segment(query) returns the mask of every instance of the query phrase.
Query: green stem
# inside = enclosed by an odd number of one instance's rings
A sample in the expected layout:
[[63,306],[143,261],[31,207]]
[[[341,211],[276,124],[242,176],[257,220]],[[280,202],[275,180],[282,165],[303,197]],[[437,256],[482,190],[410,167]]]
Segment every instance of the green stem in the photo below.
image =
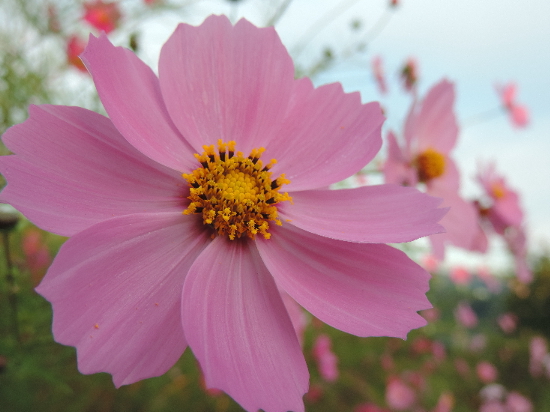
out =
[[17,343],[21,343],[19,328],[17,304],[17,296],[16,294],[17,288],[13,274],[13,266],[12,262],[10,249],[9,244],[9,231],[2,231],[2,236],[6,266],[7,273],[6,278],[8,286],[8,298],[9,304],[11,308],[11,312],[13,332],[16,339]]

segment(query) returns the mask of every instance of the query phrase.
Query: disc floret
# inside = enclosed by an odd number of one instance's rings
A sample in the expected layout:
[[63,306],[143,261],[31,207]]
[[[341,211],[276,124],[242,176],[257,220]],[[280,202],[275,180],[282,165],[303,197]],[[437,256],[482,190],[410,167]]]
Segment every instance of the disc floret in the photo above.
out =
[[270,169],[277,162],[273,158],[265,167],[260,157],[266,149],[262,148],[253,149],[247,158],[240,152],[235,153],[235,141],[224,142],[219,139],[217,153],[214,145],[203,146],[204,153],[194,155],[201,165],[190,173],[181,175],[190,185],[190,204],[182,213],[186,215],[200,214],[204,224],[213,228],[218,235],[226,236],[231,240],[247,236],[253,240],[258,233],[266,239],[270,238],[269,228],[270,222],[282,225],[277,212],[277,203],[293,200],[287,193],[279,193],[280,187],[291,182],[282,174],[272,181]]
[[441,176],[445,173],[446,165],[446,160],[443,154],[429,147],[428,149],[418,155],[414,161],[417,171],[419,181],[425,183],[433,179]]

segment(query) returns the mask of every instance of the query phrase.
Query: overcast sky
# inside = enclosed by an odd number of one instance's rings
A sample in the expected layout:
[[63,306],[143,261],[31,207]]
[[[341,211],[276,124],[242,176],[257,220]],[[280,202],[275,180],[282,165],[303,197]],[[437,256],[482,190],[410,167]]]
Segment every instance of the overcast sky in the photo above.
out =
[[[318,83],[341,81],[347,91],[361,90],[364,101],[381,100],[389,112],[387,127],[399,130],[410,99],[400,88],[395,73],[407,57],[414,56],[419,62],[421,96],[432,85],[444,77],[456,82],[457,96],[457,114],[462,127],[455,158],[463,173],[462,190],[466,197],[480,195],[480,190],[473,181],[478,161],[495,161],[499,170],[506,175],[511,186],[519,190],[526,214],[531,250],[550,249],[550,41],[550,2],[546,0],[402,0],[383,31],[368,46],[366,54],[346,60],[314,79]],[[330,46],[337,50],[340,44],[348,44],[354,35],[349,22],[359,19],[367,32],[387,9],[388,0],[294,0],[276,26],[283,41],[291,51],[295,50],[310,28],[320,22],[323,29],[309,39],[308,45],[299,58],[303,61],[317,55],[322,47]],[[519,88],[518,101],[528,106],[531,114],[531,125],[525,129],[515,130],[503,114],[481,123],[476,123],[474,119],[480,114],[499,106],[494,84],[516,81]],[[236,9],[230,7],[228,1],[201,1],[189,11],[193,23],[199,24],[206,15],[213,13],[227,13],[245,17],[259,25],[264,24],[274,2],[264,2],[264,9],[256,10],[252,0],[243,0]],[[160,24],[147,25],[145,39],[149,59],[155,61],[161,44],[173,30],[178,19],[165,17]],[[390,84],[390,94],[382,99],[376,91],[369,69],[369,62],[373,55],[382,55]],[[474,264],[500,264],[498,252],[487,258],[481,256],[467,261]],[[459,264],[464,254],[453,252],[451,261]]]

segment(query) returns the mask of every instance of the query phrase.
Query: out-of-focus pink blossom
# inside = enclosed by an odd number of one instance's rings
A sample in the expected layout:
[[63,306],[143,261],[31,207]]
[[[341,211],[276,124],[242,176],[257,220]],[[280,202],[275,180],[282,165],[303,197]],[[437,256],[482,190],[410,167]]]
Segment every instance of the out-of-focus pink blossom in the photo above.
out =
[[372,70],[378,89],[381,94],[386,94],[388,90],[387,89],[387,85],[384,72],[382,60],[381,56],[377,55],[372,60]]
[[358,406],[354,408],[354,412],[390,412],[389,410],[378,406],[376,404],[370,403],[367,403],[359,405]]
[[332,352],[331,348],[332,344],[329,336],[323,334],[318,336],[313,347],[313,355],[317,362],[318,368],[321,375],[325,380],[331,382],[336,380],[339,374],[337,366],[338,362],[337,356]]
[[445,345],[441,342],[435,340],[432,344],[432,353],[435,359],[440,362],[444,360],[446,357],[446,349]]
[[42,238],[41,233],[37,230],[29,230],[24,235],[22,243],[22,249],[26,256],[26,264],[30,271],[33,278],[37,283],[45,272],[45,270],[51,261],[51,257],[48,249]]
[[460,302],[456,308],[454,312],[455,318],[459,323],[467,328],[473,328],[477,326],[478,320],[477,316],[469,304],[465,302]]
[[498,371],[494,365],[487,361],[480,361],[476,366],[476,372],[478,377],[482,382],[486,384],[494,382],[498,376]]
[[394,410],[401,411],[406,410],[412,407],[416,401],[416,393],[411,387],[404,383],[401,379],[396,377],[391,377],[386,387],[386,392],[385,394],[386,402],[390,408]]
[[460,266],[458,266],[451,269],[450,278],[456,285],[468,285],[471,280],[472,276],[470,272],[465,268]]
[[494,164],[489,164],[484,166],[480,164],[477,179],[485,191],[485,198],[478,202],[478,210],[481,221],[481,227],[486,227],[489,225],[495,232],[503,237],[509,249],[514,257],[516,269],[516,275],[519,280],[524,283],[530,283],[533,279],[532,272],[527,262],[527,242],[525,232],[523,225],[523,212],[519,200],[518,194],[508,186],[503,176],[496,173]]
[[515,331],[517,327],[518,317],[514,313],[508,312],[503,314],[498,317],[497,322],[504,333],[509,334]]
[[82,61],[79,56],[81,55],[84,50],[86,46],[86,42],[81,39],[75,35],[74,35],[69,38],[66,46],[67,60],[69,64],[81,71],[87,73],[87,69]]
[[502,402],[494,400],[493,401],[489,401],[484,403],[480,406],[479,412],[508,412],[505,405]]
[[324,391],[322,387],[316,384],[311,384],[308,391],[305,395],[305,399],[312,403],[315,403],[319,401],[322,397],[324,393]]
[[453,408],[455,401],[453,394],[449,392],[445,392],[440,395],[440,396],[436,405],[432,411],[430,412],[451,412]]
[[413,58],[409,58],[405,63],[400,73],[402,81],[404,86],[407,91],[413,91],[416,87],[418,80],[418,66],[417,61]]
[[404,125],[403,142],[399,142],[395,134],[391,130],[388,134],[388,156],[383,168],[385,182],[409,186],[419,186],[425,189],[427,193],[443,199],[442,206],[451,208],[442,219],[441,224],[446,228],[446,233],[429,236],[432,247],[432,253],[440,261],[444,259],[445,244],[450,243],[469,250],[473,248],[475,237],[478,233],[478,215],[473,205],[462,198],[459,193],[460,179],[459,172],[450,154],[456,143],[458,136],[458,126],[454,112],[455,91],[454,84],[446,80],[443,80],[430,89],[424,99],[420,102],[414,101],[411,107]]
[[517,87],[514,82],[504,85],[495,85],[496,89],[501,99],[502,104],[504,108],[508,113],[511,121],[514,126],[519,128],[527,126],[529,122],[529,112],[526,106],[518,104],[516,101]]
[[546,340],[541,336],[536,336],[531,339],[529,347],[530,356],[529,367],[530,372],[533,377],[539,377],[543,374],[544,370],[543,363],[545,357],[548,352]]
[[483,387],[480,392],[480,396],[484,402],[495,401],[503,401],[506,394],[506,389],[503,385],[496,383],[492,383]]
[[390,0],[390,6],[393,7],[398,7],[396,6],[400,5],[400,1],[398,0]]
[[517,192],[511,189],[503,176],[497,173],[494,163],[484,165],[480,164],[478,167],[477,181],[481,184],[490,203],[487,212],[487,217],[492,224],[496,232],[503,235],[506,228],[512,226],[520,227],[523,222],[523,213]]
[[439,310],[436,308],[432,308],[421,311],[420,314],[430,323],[432,323],[438,320],[440,316]]
[[102,0],[94,0],[84,4],[85,13],[83,19],[98,30],[103,31],[108,34],[114,30],[118,26],[121,16],[122,16],[117,2],[105,2]]
[[420,336],[416,338],[415,339],[411,344],[411,348],[414,353],[418,355],[429,353],[431,352],[432,345],[432,341],[428,338],[424,336]]
[[515,265],[515,271],[517,279],[524,284],[530,284],[533,280],[533,273],[527,261],[527,238],[523,227],[515,226],[509,226],[504,233],[504,239],[510,251],[514,257]]
[[428,272],[433,273],[438,269],[439,263],[438,259],[436,259],[433,255],[429,254],[422,257],[422,265]]
[[506,402],[507,412],[533,412],[533,405],[530,400],[519,393],[514,391],[509,392],[506,398]]

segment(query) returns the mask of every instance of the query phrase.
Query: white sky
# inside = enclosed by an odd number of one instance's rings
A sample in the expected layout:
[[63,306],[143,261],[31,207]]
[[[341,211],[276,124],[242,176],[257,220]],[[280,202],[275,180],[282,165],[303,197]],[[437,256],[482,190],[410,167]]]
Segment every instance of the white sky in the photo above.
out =
[[[473,180],[477,162],[494,160],[500,172],[506,175],[511,186],[519,191],[526,214],[531,250],[550,250],[550,1],[543,0],[402,0],[384,31],[369,44],[364,55],[346,60],[314,79],[318,83],[341,81],[347,91],[360,90],[364,101],[381,100],[388,110],[387,126],[399,130],[410,101],[399,85],[396,73],[407,57],[414,56],[419,63],[421,96],[432,85],[444,77],[456,82],[457,94],[457,115],[463,127],[455,153],[455,158],[463,173],[462,187],[464,196],[476,197],[480,192]],[[286,46],[292,51],[308,29],[328,15],[335,16],[310,42],[299,58],[303,60],[317,55],[327,44],[337,50],[355,37],[349,27],[352,19],[361,19],[365,30],[369,29],[387,9],[388,0],[294,0],[276,27]],[[528,106],[532,115],[529,128],[516,130],[503,114],[482,123],[472,123],[475,117],[500,105],[493,85],[515,80],[519,87],[518,101]],[[233,10],[227,1],[201,1],[191,8],[186,20],[199,25],[205,15],[226,13],[245,17],[259,25],[265,24],[268,13],[273,9],[273,2],[262,1],[263,7],[259,12],[253,0],[244,0]],[[181,18],[166,15],[160,24],[149,24],[145,28],[146,61],[156,64],[159,48]],[[390,88],[390,95],[382,98],[376,91],[369,68],[371,57],[378,54],[383,57]],[[450,254],[451,263],[458,264],[502,266],[502,245],[497,242],[496,251],[488,257],[476,257],[458,252]],[[344,8],[346,12],[336,13],[337,7]]]

